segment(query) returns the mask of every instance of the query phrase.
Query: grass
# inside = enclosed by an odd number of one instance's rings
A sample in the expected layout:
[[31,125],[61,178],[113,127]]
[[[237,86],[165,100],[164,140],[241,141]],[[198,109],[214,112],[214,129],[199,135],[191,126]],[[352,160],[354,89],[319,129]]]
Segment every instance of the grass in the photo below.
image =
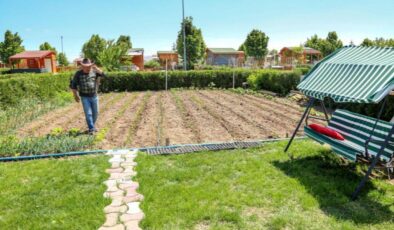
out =
[[102,183],[109,177],[105,172],[105,168],[109,167],[107,156],[84,156],[71,158],[38,160],[24,162],[4,163],[0,163],[0,223],[1,229],[96,229],[104,223],[105,219],[103,208],[111,202],[102,196],[107,187]]
[[224,151],[165,156],[151,156],[143,154],[137,157],[137,180],[140,184],[139,192],[145,196],[142,206],[145,216],[141,226],[147,229],[394,229],[394,187],[386,181],[375,179],[368,183],[358,201],[351,201],[349,197],[361,179],[360,166],[353,164],[344,164],[327,149],[309,141],[296,141],[290,150],[296,157],[292,160],[283,152],[284,142],[268,144],[263,147],[245,150]]

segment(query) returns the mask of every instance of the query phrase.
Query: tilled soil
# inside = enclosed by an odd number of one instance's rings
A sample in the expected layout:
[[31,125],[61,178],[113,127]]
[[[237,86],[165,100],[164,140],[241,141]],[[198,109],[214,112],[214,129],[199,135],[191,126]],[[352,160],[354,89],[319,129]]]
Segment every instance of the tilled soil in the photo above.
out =
[[[177,90],[169,92],[162,91],[154,92],[113,93],[101,95],[100,100],[100,110],[97,128],[105,128],[106,132],[104,140],[97,144],[96,148],[106,149],[128,147],[143,147],[170,144],[184,144],[214,142],[225,142],[239,140],[252,140],[285,137],[291,134],[301,116],[303,108],[295,103],[284,98],[266,98],[262,96],[238,94],[222,90]],[[60,127],[66,130],[73,128],[87,129],[82,108],[80,104],[75,103],[65,107],[52,111],[42,116],[18,130],[19,136],[42,136],[48,134],[55,128]]]

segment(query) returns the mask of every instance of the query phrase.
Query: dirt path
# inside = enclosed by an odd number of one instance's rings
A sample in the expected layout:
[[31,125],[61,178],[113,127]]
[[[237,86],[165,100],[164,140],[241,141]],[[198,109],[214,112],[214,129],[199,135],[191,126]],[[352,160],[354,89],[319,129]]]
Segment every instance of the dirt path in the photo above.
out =
[[217,120],[205,110],[201,108],[197,104],[192,101],[188,95],[192,91],[185,91],[183,92],[175,92],[182,98],[182,102],[185,106],[187,111],[189,111],[191,116],[195,119],[197,123],[197,127],[201,136],[201,142],[214,142],[231,141],[235,139],[224,126]]
[[123,113],[117,119],[113,124],[108,131],[106,136],[104,140],[97,147],[101,149],[120,148],[125,147],[126,137],[127,139],[127,134],[133,119],[135,119],[136,109],[140,106],[142,102],[142,98],[144,97],[145,93],[132,93],[134,94],[129,96],[129,100],[125,106]]
[[224,96],[230,96],[231,98],[235,98],[255,107],[259,109],[260,110],[268,111],[273,114],[277,116],[283,117],[290,122],[298,121],[300,118],[302,113],[301,111],[302,107],[299,107],[295,108],[286,104],[281,104],[283,103],[273,101],[270,99],[266,99],[262,97],[260,97],[249,95],[242,95],[234,93],[222,91],[221,92],[217,92],[215,93],[219,93]]
[[270,129],[270,133],[268,137],[283,137],[292,132],[296,124],[296,120],[290,119],[285,115],[271,109],[264,107],[260,107],[259,104],[251,105],[251,102],[247,99],[241,98],[236,95],[232,95],[220,92],[210,92],[204,91],[200,93],[215,102],[222,107],[230,107],[236,112],[244,114],[249,120],[253,124],[257,125],[257,126]]
[[[164,92],[162,98],[163,116],[163,120],[164,140],[168,138],[170,144],[181,144],[198,143],[199,141],[198,134],[195,134],[192,128],[187,126],[187,122],[180,111],[179,112],[176,106],[176,103],[170,92]],[[163,146],[166,143],[162,143]]]
[[[23,127],[18,131],[19,136],[40,136],[48,134],[51,130],[57,127],[63,127],[63,124],[67,124],[72,120],[83,113],[82,105],[79,103],[74,103],[66,107],[58,109],[54,111],[48,113],[29,123]],[[100,98],[102,106],[104,106],[110,102],[114,98],[114,94],[103,94]]]
[[[98,120],[97,121],[96,128],[100,129],[102,126],[103,122],[104,122],[108,119],[108,115],[111,111],[112,110],[116,110],[124,101],[126,99],[125,94],[121,93],[118,93],[112,98],[104,104],[100,105],[99,110]],[[67,122],[65,122],[60,126],[62,126],[64,130],[68,130],[72,128],[77,128],[81,130],[87,130],[87,126],[83,111],[81,111],[81,114],[77,114],[76,117]]]
[[229,103],[225,102],[226,101],[219,97],[224,95],[215,95],[213,91],[195,91],[202,99],[219,113],[223,115],[223,118],[227,119],[230,123],[235,125],[242,134],[241,139],[261,139],[269,137],[274,137],[277,135],[274,129],[272,129],[271,124],[262,124],[254,121],[251,117],[256,116],[254,113],[248,113],[243,109],[241,104],[237,101]]
[[131,143],[131,147],[138,147],[157,146],[157,117],[159,112],[160,112],[157,99],[160,93],[158,92],[153,92],[153,95],[149,99],[145,111],[143,112],[142,119],[135,134]]

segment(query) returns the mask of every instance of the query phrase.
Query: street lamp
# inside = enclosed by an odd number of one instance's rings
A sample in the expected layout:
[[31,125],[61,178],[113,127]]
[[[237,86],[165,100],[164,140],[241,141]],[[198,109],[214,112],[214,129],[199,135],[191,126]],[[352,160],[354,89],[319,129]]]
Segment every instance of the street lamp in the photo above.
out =
[[186,54],[186,39],[185,35],[186,37],[185,30],[185,22],[184,5],[184,0],[182,0],[182,18],[183,18],[182,22],[183,30],[182,28],[183,32],[183,65],[185,72],[187,69],[187,64],[186,66],[187,61]]

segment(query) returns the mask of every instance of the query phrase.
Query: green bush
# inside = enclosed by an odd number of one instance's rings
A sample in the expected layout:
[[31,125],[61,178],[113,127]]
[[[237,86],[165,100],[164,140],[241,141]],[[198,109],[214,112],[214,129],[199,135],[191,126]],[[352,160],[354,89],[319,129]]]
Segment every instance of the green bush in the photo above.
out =
[[298,68],[297,66],[296,71],[300,71],[302,75],[306,75],[310,70],[312,68],[308,67],[300,67]]
[[10,69],[8,68],[0,68],[0,75],[7,74],[8,73]]
[[71,73],[66,73],[54,75],[49,73],[47,74],[30,74],[14,75],[5,79],[0,79],[0,108],[4,108],[8,106],[16,105],[21,99],[30,98],[36,98],[42,100],[46,100],[51,99],[59,95],[60,92],[63,92],[68,90]]
[[[250,70],[238,70],[213,70],[199,71],[195,70],[191,71],[168,71],[168,84],[169,88],[187,88],[192,87],[199,88],[203,88],[207,87],[213,83],[217,88],[231,88],[233,84],[233,73],[235,77],[235,87],[241,87],[243,82],[246,82],[248,76],[255,72]],[[118,91],[132,91],[155,90],[160,90],[165,89],[165,71],[156,71],[154,72],[112,72],[107,74],[108,78],[103,80],[101,85],[101,89],[103,92]]]
[[146,68],[159,68],[161,66],[159,62],[156,60],[151,60],[147,62],[144,64],[145,69]]
[[291,90],[295,90],[300,80],[301,74],[299,71],[284,71],[271,70],[267,71],[260,71],[256,72],[248,77],[248,82],[252,89],[259,90],[266,90],[274,92],[279,94],[284,95],[288,94]]

